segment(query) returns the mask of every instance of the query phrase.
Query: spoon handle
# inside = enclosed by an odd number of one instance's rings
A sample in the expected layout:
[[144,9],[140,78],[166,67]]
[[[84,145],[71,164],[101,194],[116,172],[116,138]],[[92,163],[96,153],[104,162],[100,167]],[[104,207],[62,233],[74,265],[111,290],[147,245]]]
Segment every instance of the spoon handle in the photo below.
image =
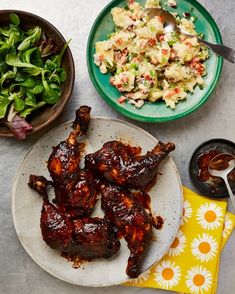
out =
[[235,196],[234,196],[229,183],[227,179],[227,177],[223,177],[223,179],[225,183],[230,197],[232,206],[234,211],[235,211]]
[[[203,44],[210,48],[213,52],[220,56],[221,56],[227,60],[232,63],[235,63],[235,50],[224,45],[218,44],[214,44],[207,41],[200,39],[202,38],[197,37],[198,41]],[[194,36],[189,34],[181,31],[184,34],[191,37],[196,37]]]
[[198,41],[204,44],[213,50],[217,55],[221,56],[227,60],[232,63],[235,63],[235,50],[224,45],[218,44],[209,43],[209,42],[202,40],[199,38],[198,37]]

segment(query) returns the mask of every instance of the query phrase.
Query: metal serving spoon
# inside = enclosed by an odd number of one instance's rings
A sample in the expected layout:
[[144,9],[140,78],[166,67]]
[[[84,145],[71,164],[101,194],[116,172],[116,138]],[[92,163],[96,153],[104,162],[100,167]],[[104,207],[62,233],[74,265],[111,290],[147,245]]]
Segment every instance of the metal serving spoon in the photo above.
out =
[[231,201],[234,210],[235,212],[235,196],[234,196],[227,177],[230,172],[235,168],[235,159],[233,155],[229,153],[221,153],[213,158],[210,162],[208,168],[209,172],[212,176],[219,177],[223,179],[226,185]]
[[165,32],[174,32],[172,31],[178,32],[190,37],[196,37],[200,43],[204,44],[205,45],[218,55],[221,56],[226,59],[232,63],[235,63],[235,50],[226,46],[218,44],[214,44],[206,41],[196,36],[187,33],[181,30],[178,26],[175,17],[170,13],[169,12],[159,8],[151,7],[153,8],[146,8],[146,10],[150,18],[155,18],[153,17],[158,16],[162,17],[164,24],[164,28]]

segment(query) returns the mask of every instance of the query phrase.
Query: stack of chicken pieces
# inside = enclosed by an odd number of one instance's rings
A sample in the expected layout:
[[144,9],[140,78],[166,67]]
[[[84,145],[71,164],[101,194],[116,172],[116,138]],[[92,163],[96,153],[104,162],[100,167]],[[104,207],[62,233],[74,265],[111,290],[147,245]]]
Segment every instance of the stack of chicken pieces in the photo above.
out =
[[[41,230],[44,241],[52,248],[65,253],[71,253],[83,260],[90,260],[98,258],[109,258],[116,254],[120,248],[119,238],[124,237],[130,251],[126,272],[129,277],[134,278],[139,275],[141,268],[141,262],[146,248],[152,237],[152,228],[155,222],[151,212],[147,210],[143,203],[138,200],[132,190],[144,191],[154,183],[160,164],[175,147],[172,143],[158,143],[156,147],[145,155],[141,156],[141,148],[128,146],[118,141],[111,141],[104,144],[102,148],[94,153],[85,156],[85,167],[81,170],[80,163],[85,144],[77,141],[78,137],[85,135],[89,127],[91,107],[81,106],[76,112],[76,118],[73,124],[73,129],[68,138],[54,147],[48,162],[48,169],[53,181],[49,181],[43,176],[30,175],[29,186],[40,194],[43,200],[41,215]],[[101,206],[104,213],[104,218],[90,216],[96,204],[99,195],[101,195]],[[48,200],[47,187],[54,186],[55,198],[52,203]]]

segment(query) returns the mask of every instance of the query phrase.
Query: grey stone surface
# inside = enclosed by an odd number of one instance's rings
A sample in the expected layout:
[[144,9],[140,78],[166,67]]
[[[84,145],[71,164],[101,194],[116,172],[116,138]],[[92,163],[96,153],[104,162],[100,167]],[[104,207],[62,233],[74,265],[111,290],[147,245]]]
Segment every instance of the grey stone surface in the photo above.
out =
[[[11,213],[11,191],[13,180],[19,164],[27,150],[35,141],[39,139],[43,132],[29,138],[23,142],[18,142],[13,139],[1,139],[0,152],[0,282],[0,294],[48,294],[55,293],[59,294],[92,293],[98,294],[103,293],[121,293],[125,294],[134,293],[166,293],[153,289],[143,289],[122,287],[98,288],[91,288],[79,287],[64,283],[49,275],[36,265],[26,253],[20,244],[14,230]],[[87,37],[92,24],[99,11],[107,4],[110,0],[33,0],[16,0],[12,1],[6,0],[0,0],[0,9],[12,8],[29,11],[42,16],[55,25],[67,39],[72,38],[71,46],[76,66],[76,81],[73,95],[64,112],[54,125],[73,118],[75,108],[81,104],[87,104],[93,107],[93,115],[103,115],[128,120],[115,112],[99,97],[89,79],[87,70],[85,57]],[[217,137],[229,139],[235,141],[234,127],[235,123],[235,104],[234,100],[235,92],[235,66],[225,61],[221,78],[216,90],[205,105],[195,113],[180,120],[160,125],[150,125],[131,121],[148,131],[155,136],[163,140],[171,140],[176,143],[177,149],[174,153],[173,157],[179,169],[183,184],[192,188],[188,175],[188,165],[191,154],[197,145],[206,140]],[[199,0],[208,9],[219,25],[225,44],[235,48],[235,27],[234,23],[235,7],[235,0]],[[234,293],[235,259],[235,234],[234,232],[223,252],[221,261],[218,294],[229,294]]]

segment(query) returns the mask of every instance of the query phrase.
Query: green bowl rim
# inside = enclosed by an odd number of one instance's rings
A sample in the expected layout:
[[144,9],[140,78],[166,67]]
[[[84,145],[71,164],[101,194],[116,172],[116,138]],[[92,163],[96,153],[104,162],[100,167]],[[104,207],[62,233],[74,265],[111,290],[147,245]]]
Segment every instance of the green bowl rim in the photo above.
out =
[[[123,0],[113,0],[103,8],[103,9],[98,15],[95,20],[90,31],[87,43],[86,57],[87,61],[87,65],[90,78],[94,86],[100,95],[105,101],[105,102],[111,106],[116,110],[125,116],[135,120],[151,123],[160,123],[174,120],[179,119],[195,111],[203,105],[207,101],[209,97],[212,93],[220,77],[222,69],[223,62],[223,58],[218,56],[218,63],[215,77],[207,92],[198,103],[191,108],[183,112],[176,115],[164,117],[152,117],[139,115],[131,112],[123,107],[118,105],[115,101],[111,100],[107,94],[103,92],[102,88],[97,84],[96,80],[93,75],[93,71],[91,65],[93,61],[89,59],[92,52],[91,42],[95,35],[97,26],[99,25],[100,20],[107,11],[116,6]],[[205,15],[213,30],[218,44],[223,44],[221,34],[219,29],[215,21],[205,7],[195,0],[184,0],[195,6],[199,10]]]

